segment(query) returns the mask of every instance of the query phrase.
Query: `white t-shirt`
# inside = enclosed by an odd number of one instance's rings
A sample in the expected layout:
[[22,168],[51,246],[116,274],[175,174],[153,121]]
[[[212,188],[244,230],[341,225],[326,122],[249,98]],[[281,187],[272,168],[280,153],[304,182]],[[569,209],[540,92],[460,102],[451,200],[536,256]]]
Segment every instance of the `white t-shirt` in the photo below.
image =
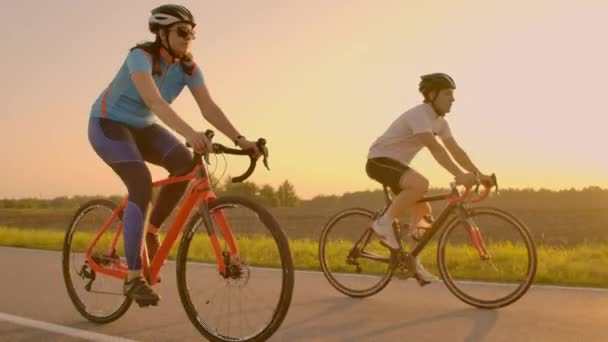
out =
[[396,160],[408,166],[415,156],[424,146],[414,135],[427,132],[437,135],[443,140],[452,136],[447,120],[443,117],[437,115],[430,104],[424,103],[405,112],[395,120],[383,135],[376,139],[370,148],[368,158],[388,157]]

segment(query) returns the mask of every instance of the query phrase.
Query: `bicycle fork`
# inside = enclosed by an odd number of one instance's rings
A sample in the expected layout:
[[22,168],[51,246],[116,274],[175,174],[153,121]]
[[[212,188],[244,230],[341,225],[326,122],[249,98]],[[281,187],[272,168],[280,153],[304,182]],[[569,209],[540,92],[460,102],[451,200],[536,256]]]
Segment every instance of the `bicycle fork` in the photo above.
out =
[[480,231],[478,227],[475,223],[471,218],[467,216],[466,212],[463,208],[460,212],[460,218],[464,226],[467,231],[472,244],[477,250],[481,259],[485,261],[490,259],[490,256],[487,250],[486,245]]
[[230,229],[226,218],[222,211],[218,210],[213,213],[213,217],[218,224],[220,228],[225,241],[228,246],[228,251],[222,252],[222,249],[214,227],[213,220],[209,211],[208,202],[204,201],[199,206],[199,212],[200,214],[206,229],[217,260],[219,273],[226,278],[230,277],[231,266],[235,265],[240,267],[241,261],[239,255],[237,246],[232,233]]

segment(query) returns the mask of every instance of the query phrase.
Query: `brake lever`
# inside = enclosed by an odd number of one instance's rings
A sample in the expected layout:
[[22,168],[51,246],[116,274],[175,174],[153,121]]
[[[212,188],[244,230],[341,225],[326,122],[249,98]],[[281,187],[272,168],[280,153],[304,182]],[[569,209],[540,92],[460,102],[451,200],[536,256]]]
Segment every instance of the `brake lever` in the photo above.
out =
[[[210,142],[213,138],[215,134],[213,130],[207,129],[205,132],[205,134]],[[210,151],[204,153],[203,157],[206,163],[206,164],[211,165],[210,162]]]
[[263,159],[263,163],[267,170],[270,170],[267,159],[266,154]]
[[497,181],[497,177],[496,174],[493,173],[491,176],[493,184],[494,184],[495,188],[495,194],[500,197],[499,189]]
[[263,155],[263,163],[267,170],[269,170],[268,159],[269,152],[267,147],[266,146],[266,140],[263,138],[259,138],[257,142],[256,141],[256,145],[260,151]]

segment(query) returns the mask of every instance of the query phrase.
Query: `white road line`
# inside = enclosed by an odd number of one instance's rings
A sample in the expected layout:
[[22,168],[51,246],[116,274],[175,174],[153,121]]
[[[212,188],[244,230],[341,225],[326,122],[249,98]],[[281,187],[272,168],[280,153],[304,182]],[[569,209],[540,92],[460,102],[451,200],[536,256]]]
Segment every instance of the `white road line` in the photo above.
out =
[[29,319],[0,312],[0,321],[4,321],[19,325],[69,336],[80,338],[91,341],[115,341],[128,342],[135,341],[129,339],[82,330],[46,322]]

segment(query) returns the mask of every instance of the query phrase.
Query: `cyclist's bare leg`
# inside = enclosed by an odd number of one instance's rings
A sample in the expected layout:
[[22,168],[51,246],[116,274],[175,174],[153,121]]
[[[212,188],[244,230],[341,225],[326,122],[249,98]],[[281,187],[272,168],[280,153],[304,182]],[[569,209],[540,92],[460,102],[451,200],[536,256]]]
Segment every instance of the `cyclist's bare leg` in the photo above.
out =
[[400,182],[400,186],[402,190],[399,194],[394,197],[392,202],[386,213],[372,224],[372,228],[379,237],[381,241],[391,249],[399,249],[399,243],[395,236],[392,225],[394,219],[401,216],[421,198],[428,188],[428,181],[414,170],[410,169],[405,172],[401,177]]
[[425,203],[419,203],[415,204],[412,208],[411,215],[411,221],[415,223],[419,223],[421,219],[425,216],[431,215],[432,210],[431,207],[428,202],[423,202]]
[[419,199],[428,191],[429,181],[423,176],[414,170],[409,168],[401,177],[400,183],[402,190],[399,194],[394,197],[392,203],[385,215],[388,219],[392,220],[397,217],[403,216],[408,209],[414,206]]
[[422,219],[425,217],[430,217],[432,211],[431,207],[428,202],[418,203],[413,206],[411,211],[409,227],[410,234],[418,239],[424,230],[419,231],[418,228],[428,228],[431,226],[431,222]]
[[[405,172],[401,178],[400,184],[403,190],[398,195],[393,198],[393,201],[387,212],[379,221],[381,224],[385,224],[389,219],[391,223],[393,219],[401,216],[410,208],[419,207],[415,209],[422,213],[426,211],[422,206],[417,206],[416,202],[423,197],[428,190],[429,184],[428,180],[423,176],[411,169]],[[421,286],[428,285],[431,281],[436,279],[436,277],[424,269],[420,262],[419,257],[416,257],[415,261],[416,265],[416,276]]]

